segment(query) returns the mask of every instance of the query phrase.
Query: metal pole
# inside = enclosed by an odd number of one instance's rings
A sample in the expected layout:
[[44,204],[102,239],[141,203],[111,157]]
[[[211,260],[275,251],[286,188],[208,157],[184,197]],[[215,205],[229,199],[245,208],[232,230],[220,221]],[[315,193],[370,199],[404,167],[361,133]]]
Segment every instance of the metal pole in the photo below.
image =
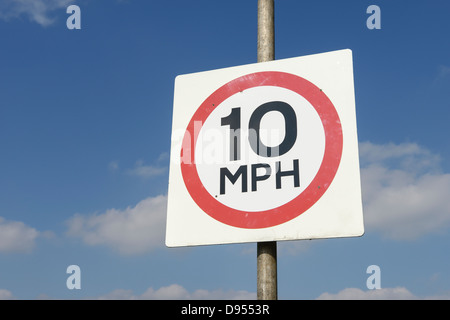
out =
[[257,245],[257,300],[278,300],[277,289],[277,244],[274,240],[273,242],[258,242]]
[[258,39],[257,56],[258,62],[270,61],[275,59],[274,22],[274,0],[258,0]]
[[[257,243],[257,300],[277,300],[277,244],[274,240],[273,242],[261,242]],[[258,37],[257,56],[258,62],[270,61],[275,59],[274,32],[274,0],[258,0]]]

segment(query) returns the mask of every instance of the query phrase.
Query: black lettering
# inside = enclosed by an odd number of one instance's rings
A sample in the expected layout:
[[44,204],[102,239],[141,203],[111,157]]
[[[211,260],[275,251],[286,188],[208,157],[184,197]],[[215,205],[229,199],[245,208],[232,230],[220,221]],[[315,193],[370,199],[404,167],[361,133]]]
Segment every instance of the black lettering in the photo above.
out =
[[233,184],[235,184],[239,177],[242,176],[241,180],[242,186],[242,192],[247,192],[247,165],[242,165],[244,166],[240,166],[234,175],[225,167],[226,168],[220,168],[220,194],[225,194],[225,177],[227,177],[229,181]]
[[293,170],[289,171],[281,171],[281,163],[280,161],[276,162],[276,189],[281,189],[281,178],[287,176],[293,176],[294,180],[294,187],[298,187],[300,186],[299,175],[299,160],[294,158],[293,163]]
[[[288,152],[294,146],[297,136],[297,123],[296,114],[293,108],[287,103],[279,101],[273,101],[261,105],[253,112],[250,118],[249,125],[250,134],[249,138],[250,146],[256,154],[266,157],[275,157],[280,156]],[[283,115],[285,122],[285,136],[283,141],[278,146],[272,147],[264,145],[260,138],[260,124],[264,115],[272,111],[278,111]]]
[[221,118],[221,125],[224,126],[229,125],[230,129],[230,161],[240,160],[240,146],[241,142],[240,127],[240,108],[233,108],[231,113],[227,117]]
[[[252,191],[256,191],[257,189],[257,181],[261,181],[265,180],[269,178],[271,174],[271,169],[269,164],[262,163],[260,164],[254,164],[251,166],[252,170]],[[265,168],[265,174],[260,176],[257,175],[257,170],[260,168]]]

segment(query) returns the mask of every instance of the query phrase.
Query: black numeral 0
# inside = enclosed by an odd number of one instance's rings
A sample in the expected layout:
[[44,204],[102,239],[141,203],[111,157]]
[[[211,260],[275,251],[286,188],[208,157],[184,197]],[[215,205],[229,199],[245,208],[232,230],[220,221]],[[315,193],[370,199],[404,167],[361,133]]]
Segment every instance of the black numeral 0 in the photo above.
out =
[[[249,121],[249,142],[253,151],[260,156],[269,157],[273,157],[280,156],[286,153],[292,148],[296,141],[297,135],[297,121],[294,109],[287,103],[279,101],[273,101],[260,105],[252,114]],[[283,115],[285,122],[285,136],[283,140],[278,146],[270,147],[265,145],[260,138],[260,124],[262,119],[265,114],[272,111],[278,111]],[[241,115],[240,108],[233,108],[231,113],[227,117],[221,118],[221,126],[230,125],[230,160],[233,161],[240,160],[240,143],[241,137],[240,133],[241,119]]]

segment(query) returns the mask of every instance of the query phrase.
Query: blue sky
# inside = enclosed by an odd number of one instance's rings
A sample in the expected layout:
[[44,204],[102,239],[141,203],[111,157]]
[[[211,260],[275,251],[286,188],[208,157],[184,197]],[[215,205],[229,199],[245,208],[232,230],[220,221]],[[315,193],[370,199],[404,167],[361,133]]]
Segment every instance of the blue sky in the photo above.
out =
[[[236,1],[41,0],[29,1],[0,0],[0,206],[0,299],[83,299],[88,298],[153,299],[256,298],[256,243],[169,249],[164,246],[165,219],[174,80],[177,75],[252,63],[256,62],[256,0]],[[447,1],[314,1],[278,0],[276,4],[276,60],[348,48],[353,50],[356,105],[360,151],[365,227],[365,236],[357,238],[284,242],[278,244],[279,299],[388,298],[450,298],[450,200],[450,149],[448,145],[448,123],[450,119],[450,49],[448,17],[450,5]],[[81,7],[81,30],[68,30],[66,9],[71,3]],[[368,30],[366,8],[374,3],[381,8],[381,30]],[[81,268],[81,290],[66,288],[67,267],[74,264]],[[366,285],[369,265],[379,265],[381,272],[381,290],[369,290]]]

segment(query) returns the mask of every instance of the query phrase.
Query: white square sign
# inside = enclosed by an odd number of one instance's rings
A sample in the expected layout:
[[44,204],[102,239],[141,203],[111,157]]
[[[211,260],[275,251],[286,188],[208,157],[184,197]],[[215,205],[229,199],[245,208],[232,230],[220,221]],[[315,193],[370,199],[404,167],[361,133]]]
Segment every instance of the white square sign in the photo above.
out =
[[353,76],[352,53],[349,49],[325,53],[177,76],[175,86],[167,216],[166,245],[170,247],[216,244],[361,236],[364,232],[361,194]]

